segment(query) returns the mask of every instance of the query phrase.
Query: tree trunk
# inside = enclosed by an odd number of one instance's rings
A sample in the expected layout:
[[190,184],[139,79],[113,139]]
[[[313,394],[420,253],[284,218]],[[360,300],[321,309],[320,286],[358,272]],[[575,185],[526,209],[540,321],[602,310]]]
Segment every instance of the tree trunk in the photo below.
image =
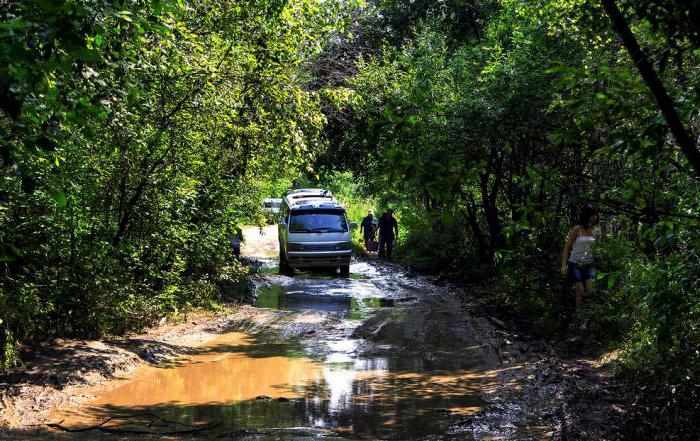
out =
[[647,85],[653,94],[662,113],[671,131],[684,154],[695,171],[695,174],[700,176],[700,154],[692,135],[684,126],[676,110],[672,101],[659,77],[638,43],[628,24],[614,0],[601,0],[602,3],[616,30],[620,34],[624,45]]
[[479,257],[484,261],[490,263],[492,262],[492,256],[488,249],[488,247],[485,238],[479,225],[477,212],[476,203],[470,194],[466,200],[466,209],[465,214],[476,241]]
[[[493,168],[493,172],[482,172],[480,186],[483,211],[489,233],[489,241],[490,253],[503,247],[504,243],[503,231],[499,215],[497,204],[498,195],[502,179],[501,175],[503,162],[504,158],[495,151],[490,161]],[[490,176],[493,176],[493,184],[489,187]]]

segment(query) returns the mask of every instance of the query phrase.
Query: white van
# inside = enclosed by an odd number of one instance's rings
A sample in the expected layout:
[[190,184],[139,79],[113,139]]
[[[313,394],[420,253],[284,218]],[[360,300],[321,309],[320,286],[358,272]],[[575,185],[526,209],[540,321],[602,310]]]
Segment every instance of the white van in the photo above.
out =
[[298,189],[285,193],[279,215],[279,263],[281,272],[292,275],[295,269],[304,268],[339,268],[342,276],[348,276],[351,257],[351,241],[350,230],[356,228],[355,222],[347,222],[346,211],[327,189]]

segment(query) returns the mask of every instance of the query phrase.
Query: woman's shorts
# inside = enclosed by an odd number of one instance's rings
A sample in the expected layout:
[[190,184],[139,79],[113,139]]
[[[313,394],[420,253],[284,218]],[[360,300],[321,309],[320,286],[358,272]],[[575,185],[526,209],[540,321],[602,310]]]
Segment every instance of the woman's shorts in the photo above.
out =
[[595,280],[596,276],[596,268],[592,265],[588,265],[582,266],[569,262],[568,265],[568,275],[570,279],[574,282],[583,282],[586,280]]

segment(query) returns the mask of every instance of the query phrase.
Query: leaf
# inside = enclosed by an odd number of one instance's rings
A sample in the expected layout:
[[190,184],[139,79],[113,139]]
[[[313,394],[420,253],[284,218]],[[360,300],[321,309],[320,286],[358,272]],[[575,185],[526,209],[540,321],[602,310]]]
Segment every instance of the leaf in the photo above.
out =
[[50,195],[57,205],[61,207],[65,207],[67,204],[67,199],[63,191],[54,188],[50,190]]
[[123,20],[128,21],[126,22],[131,22],[133,21],[131,17],[132,14],[131,11],[125,10],[121,11],[118,11],[115,15]]
[[161,14],[162,12],[162,2],[159,0],[154,0],[152,3],[152,13],[157,16]]

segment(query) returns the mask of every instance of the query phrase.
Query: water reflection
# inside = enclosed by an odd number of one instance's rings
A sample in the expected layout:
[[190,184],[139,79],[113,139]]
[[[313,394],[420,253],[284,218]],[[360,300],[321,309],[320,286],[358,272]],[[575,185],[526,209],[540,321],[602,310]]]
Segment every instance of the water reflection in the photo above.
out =
[[294,290],[287,287],[275,284],[258,288],[255,306],[263,308],[280,309],[291,311],[301,311],[312,310],[339,314],[343,317],[358,320],[366,317],[368,311],[374,308],[393,306],[395,301],[389,299],[368,297],[349,297],[337,295],[314,294],[308,293],[304,290]]
[[403,439],[433,433],[455,421],[463,414],[476,411],[481,403],[477,397],[488,377],[461,370],[420,370],[428,366],[418,360],[400,356],[355,359],[351,355],[356,349],[354,340],[341,340],[328,343],[329,355],[320,361],[301,356],[296,347],[285,348],[285,343],[262,341],[241,333],[224,334],[187,363],[171,368],[143,368],[133,380],[107,390],[87,407],[77,413],[60,415],[69,425],[93,424],[95,419],[122,415],[109,425],[140,427],[152,424],[152,412],[162,419],[184,424],[222,423],[221,430],[273,427],[281,428],[302,426],[328,428],[362,438],[389,437]]
[[273,285],[268,287],[263,287],[258,290],[255,306],[276,309],[282,309],[292,311],[315,310],[326,312],[346,314],[351,307],[351,298],[326,295],[316,295],[306,294],[302,292],[288,292],[282,287],[278,285]]

